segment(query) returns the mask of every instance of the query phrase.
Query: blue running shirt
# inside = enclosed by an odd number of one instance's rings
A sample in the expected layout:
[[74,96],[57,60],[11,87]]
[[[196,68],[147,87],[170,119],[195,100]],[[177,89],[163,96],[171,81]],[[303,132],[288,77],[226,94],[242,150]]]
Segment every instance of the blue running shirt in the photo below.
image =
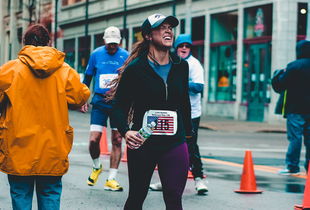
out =
[[117,69],[121,67],[124,63],[128,56],[129,55],[127,51],[119,47],[116,53],[112,55],[108,54],[108,53],[105,46],[101,46],[93,51],[90,57],[85,73],[85,75],[88,75],[95,76],[95,90],[94,88],[95,93],[104,94],[109,90],[110,90],[109,84],[113,79],[117,77],[118,73]]

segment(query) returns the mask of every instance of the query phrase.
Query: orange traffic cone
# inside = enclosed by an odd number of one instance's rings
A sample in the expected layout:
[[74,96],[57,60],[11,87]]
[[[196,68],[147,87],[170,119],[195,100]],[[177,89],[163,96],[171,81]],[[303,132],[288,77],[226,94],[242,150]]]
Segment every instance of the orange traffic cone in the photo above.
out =
[[188,174],[187,178],[189,179],[193,179],[194,177],[191,171],[189,170],[188,169]]
[[127,145],[124,150],[123,157],[121,159],[122,162],[127,162]]
[[251,151],[247,150],[246,152],[245,150],[245,156],[244,160],[243,169],[240,186],[240,188],[239,190],[235,190],[235,192],[240,193],[262,193],[262,191],[261,190],[257,190],[256,185],[256,179],[255,177],[253,163]]
[[[310,209],[310,177],[309,172],[308,174],[305,187],[304,194],[303,204],[301,205],[295,205],[294,208],[296,210],[303,210]],[[310,169],[310,163],[308,167],[308,173]]]
[[100,154],[103,155],[109,155],[110,153],[108,149],[107,136],[106,131],[106,127],[104,127],[102,131],[102,133],[100,141]]

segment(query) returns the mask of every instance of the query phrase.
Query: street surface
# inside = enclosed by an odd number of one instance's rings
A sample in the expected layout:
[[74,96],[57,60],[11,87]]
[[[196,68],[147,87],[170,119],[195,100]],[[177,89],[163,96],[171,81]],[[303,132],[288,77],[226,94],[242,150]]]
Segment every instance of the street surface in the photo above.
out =
[[[276,133],[255,133],[244,130],[243,132],[223,131],[214,131],[199,129],[199,141],[200,149],[208,182],[209,194],[202,196],[197,196],[194,187],[194,181],[189,178],[183,196],[183,206],[185,210],[282,210],[292,210],[295,204],[301,204],[303,199],[303,193],[306,176],[283,176],[277,175],[277,170],[284,167],[284,161],[287,145],[286,134]],[[96,186],[92,187],[87,186],[86,180],[91,170],[92,163],[88,151],[89,121],[89,114],[84,114],[77,112],[70,112],[71,125],[75,128],[75,136],[74,145],[70,157],[70,167],[68,172],[63,178],[63,191],[61,205],[61,210],[117,210],[122,209],[128,193],[128,188],[127,169],[126,162],[121,162],[118,176],[118,180],[124,188],[124,192],[112,192],[104,191],[103,186],[108,174],[109,164],[109,156],[102,156],[104,171],[101,175]],[[238,194],[233,191],[239,189],[244,155],[247,149],[252,151],[252,155],[255,166],[255,171],[257,184],[257,188],[264,191],[262,194]],[[9,194],[9,188],[6,175],[0,172],[0,210],[7,210],[11,209],[11,202]],[[165,208],[161,192],[154,192],[150,191],[144,203],[144,209],[151,210],[164,210]],[[153,183],[160,179],[156,170],[153,176]],[[301,155],[301,167],[304,160],[304,150]],[[33,209],[37,209],[34,195]],[[110,132],[108,129],[108,137],[109,147],[111,148],[109,137]],[[302,167],[302,172],[305,172]]]

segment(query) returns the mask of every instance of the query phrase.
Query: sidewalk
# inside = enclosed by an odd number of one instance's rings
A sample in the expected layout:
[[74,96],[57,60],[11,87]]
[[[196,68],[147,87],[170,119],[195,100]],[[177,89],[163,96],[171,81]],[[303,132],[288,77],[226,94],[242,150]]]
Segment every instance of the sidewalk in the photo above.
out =
[[276,133],[286,133],[286,122],[285,120],[277,122],[273,124],[265,122],[253,122],[247,121],[235,120],[231,118],[219,117],[212,116],[208,116],[203,119],[201,119],[200,126],[200,128],[217,131],[239,132],[262,132],[269,133],[267,132]]

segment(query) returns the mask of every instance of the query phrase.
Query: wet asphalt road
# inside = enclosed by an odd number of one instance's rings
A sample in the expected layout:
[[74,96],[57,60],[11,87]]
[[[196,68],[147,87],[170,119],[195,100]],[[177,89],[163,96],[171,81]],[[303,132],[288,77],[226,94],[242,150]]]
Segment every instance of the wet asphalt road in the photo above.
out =
[[[250,133],[245,131],[240,133],[219,131],[212,131],[200,129],[199,138],[200,151],[203,158],[204,165],[204,169],[207,175],[209,193],[203,196],[199,196],[195,193],[193,180],[189,179],[186,186],[183,197],[183,206],[185,210],[263,210],[292,210],[295,204],[302,204],[305,177],[281,176],[277,175],[276,171],[284,166],[284,159],[287,145],[286,134],[270,133]],[[61,203],[61,209],[66,210],[72,210],[83,209],[91,210],[95,209],[112,210],[122,209],[128,192],[127,168],[125,162],[121,162],[118,178],[119,182],[124,188],[124,192],[108,192],[103,190],[104,181],[107,177],[109,161],[109,156],[102,156],[104,171],[95,187],[90,187],[86,185],[86,179],[91,169],[91,160],[88,154],[89,114],[83,114],[76,112],[70,112],[71,123],[75,129],[75,137],[73,149],[70,155],[70,168],[67,174],[63,178],[63,191]],[[257,188],[264,191],[262,194],[237,194],[232,190],[239,189],[240,182],[240,178],[245,150],[251,150],[255,167],[255,171],[257,184]],[[6,175],[0,173],[0,209],[3,210],[11,209],[8,185]],[[161,210],[165,208],[161,193],[150,191],[144,204],[144,209],[151,210]],[[158,181],[158,175],[156,170],[153,176],[153,181]],[[304,158],[304,150],[301,155],[302,165]],[[34,195],[34,202],[33,209],[37,209]]]

